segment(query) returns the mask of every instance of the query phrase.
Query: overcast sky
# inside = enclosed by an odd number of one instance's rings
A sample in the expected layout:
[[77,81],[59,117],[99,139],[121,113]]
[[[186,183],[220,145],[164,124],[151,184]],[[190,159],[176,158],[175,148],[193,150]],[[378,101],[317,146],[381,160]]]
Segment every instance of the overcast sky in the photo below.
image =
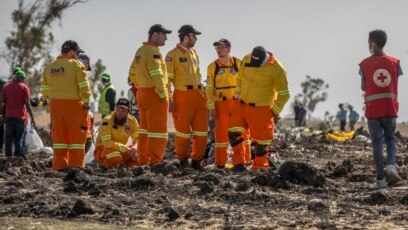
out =
[[[196,48],[199,54],[201,71],[205,81],[207,65],[217,57],[212,43],[221,38],[228,38],[232,44],[232,55],[242,58],[246,54],[251,52],[254,46],[261,45],[271,52],[283,63],[287,70],[290,90],[292,97],[282,113],[288,115],[293,96],[301,92],[300,84],[307,75],[324,79],[330,86],[328,91],[329,97],[327,101],[318,105],[313,115],[322,117],[325,111],[336,113],[338,103],[346,102],[351,103],[361,115],[363,102],[358,71],[360,61],[369,55],[367,40],[369,31],[375,29],[384,29],[389,36],[384,52],[400,59],[404,75],[400,77],[399,88],[399,98],[400,106],[399,121],[408,121],[408,90],[404,89],[407,85],[408,63],[408,31],[406,27],[408,20],[408,0],[361,0],[357,1],[305,0],[292,1],[252,0],[199,1],[185,0],[106,0],[102,1],[90,0],[86,3],[77,5],[64,12],[62,20],[53,25],[53,32],[57,41],[53,50],[53,55],[57,56],[64,41],[69,39],[76,40],[91,58],[91,63],[101,58],[113,78],[113,82],[119,90],[127,90],[127,77],[129,67],[135,52],[142,42],[147,40],[147,31],[152,24],[160,23],[174,32],[169,35],[165,46],[161,48],[163,56],[178,43],[177,30],[184,24],[191,24],[203,34],[198,37]],[[17,8],[18,0],[0,0],[0,48],[4,49],[4,41],[13,29],[10,13]],[[9,66],[3,61],[0,61],[0,76],[8,75]]]

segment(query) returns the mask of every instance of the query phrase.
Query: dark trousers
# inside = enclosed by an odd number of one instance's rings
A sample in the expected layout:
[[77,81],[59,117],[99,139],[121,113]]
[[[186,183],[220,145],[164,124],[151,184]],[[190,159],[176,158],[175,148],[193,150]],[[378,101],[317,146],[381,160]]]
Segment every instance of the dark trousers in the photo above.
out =
[[15,151],[14,156],[24,157],[22,158],[26,159],[24,151],[22,149],[23,142],[22,139],[23,136],[25,131],[25,120],[17,118],[14,118],[10,117],[12,118],[7,118],[5,119],[6,129],[5,148],[6,156],[11,157],[12,155],[12,149],[13,141],[15,144]]
[[341,131],[345,131],[346,121],[340,121],[340,129]]
[[4,125],[0,125],[0,150],[4,149],[3,148],[4,142]]

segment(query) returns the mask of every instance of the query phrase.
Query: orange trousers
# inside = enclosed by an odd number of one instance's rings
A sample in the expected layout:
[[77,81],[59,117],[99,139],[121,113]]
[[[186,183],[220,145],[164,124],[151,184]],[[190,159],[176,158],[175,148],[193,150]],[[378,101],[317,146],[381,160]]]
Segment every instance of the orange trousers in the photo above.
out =
[[168,134],[167,135],[168,113],[168,100],[166,99],[161,100],[153,88],[138,88],[137,98],[139,109],[140,126],[139,127],[138,152],[138,160],[140,165],[153,164],[151,165],[158,164],[162,159],[166,149]]
[[124,162],[129,167],[138,165],[138,163],[137,159],[133,161],[128,153],[129,152],[120,153],[119,151],[111,149],[105,148],[102,146],[100,146],[95,149],[94,154],[95,160],[97,160],[104,168],[109,169],[117,167],[122,162]]
[[[235,134],[237,140],[242,139],[242,133],[249,129],[250,129],[251,133],[251,139],[256,142],[257,145],[264,146],[265,154],[255,152],[255,158],[252,167],[253,169],[264,168],[269,167],[268,157],[266,153],[268,145],[272,142],[273,138],[274,122],[272,116],[271,111],[269,106],[264,106],[256,107],[241,103],[236,103],[234,106],[229,124],[229,132]],[[244,147],[242,142],[233,147],[234,154],[233,155],[233,165],[241,165],[245,163],[244,156]]]
[[50,99],[50,113],[52,125],[53,155],[52,168],[55,170],[62,170],[68,167],[84,167],[85,145],[88,126],[87,121],[87,112],[84,111],[82,107],[82,101],[74,99]]
[[[176,131],[175,144],[175,149],[178,159],[190,158],[197,161],[202,160],[203,156],[204,156],[207,143],[208,129],[208,111],[206,103],[206,98],[201,89],[186,90],[188,91],[176,90],[174,92],[174,103],[173,118]],[[192,150],[191,154],[189,154],[189,147],[191,134],[193,135]]]
[[[224,167],[228,160],[228,148],[229,144],[228,129],[228,124],[230,120],[232,110],[235,103],[241,103],[237,100],[229,99],[228,100],[220,101],[215,101],[215,109],[217,116],[215,122],[215,130],[214,128],[215,136],[215,154],[214,165]],[[246,165],[250,163],[251,158],[250,145],[249,134],[248,130],[242,134],[244,140],[243,145],[244,143],[244,161]]]

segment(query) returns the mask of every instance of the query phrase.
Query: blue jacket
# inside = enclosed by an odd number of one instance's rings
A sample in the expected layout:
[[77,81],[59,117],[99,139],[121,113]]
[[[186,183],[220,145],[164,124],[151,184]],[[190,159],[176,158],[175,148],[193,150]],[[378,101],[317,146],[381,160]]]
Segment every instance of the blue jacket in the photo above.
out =
[[340,109],[340,111],[338,111],[337,116],[340,121],[346,121],[347,119],[347,111],[344,109]]
[[350,110],[349,117],[349,121],[358,121],[359,117],[359,114],[354,110]]

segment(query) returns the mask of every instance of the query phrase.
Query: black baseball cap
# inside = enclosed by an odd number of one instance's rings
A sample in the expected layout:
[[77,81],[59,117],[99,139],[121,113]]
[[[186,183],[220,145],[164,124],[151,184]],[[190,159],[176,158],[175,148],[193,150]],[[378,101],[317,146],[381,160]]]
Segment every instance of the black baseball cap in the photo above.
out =
[[223,38],[221,39],[220,40],[213,43],[213,47],[214,46],[224,45],[229,48],[230,46],[231,48],[231,44],[229,40]]
[[254,67],[260,67],[266,56],[266,52],[265,48],[261,46],[258,46],[254,48],[251,54],[251,65]]
[[91,71],[92,69],[91,70],[90,60],[89,56],[84,53],[82,53],[78,55],[78,59],[82,62],[87,62],[88,66],[88,67],[87,71]]
[[167,34],[173,33],[172,32],[172,31],[167,29],[162,26],[164,25],[158,24],[154,24],[156,25],[152,25],[150,28],[148,34],[149,32],[149,35],[153,34],[155,32],[161,32]]
[[72,40],[68,40],[64,42],[61,48],[61,50],[64,52],[62,53],[66,53],[72,50],[74,51],[78,51],[78,53],[84,53],[84,52],[79,46],[77,42]]
[[116,107],[123,108],[129,110],[131,109],[130,105],[130,101],[126,98],[121,98],[117,101],[116,106]]
[[182,35],[188,35],[190,33],[194,33],[196,35],[201,35],[201,32],[198,31],[194,29],[192,25],[183,25],[178,31],[179,34]]

